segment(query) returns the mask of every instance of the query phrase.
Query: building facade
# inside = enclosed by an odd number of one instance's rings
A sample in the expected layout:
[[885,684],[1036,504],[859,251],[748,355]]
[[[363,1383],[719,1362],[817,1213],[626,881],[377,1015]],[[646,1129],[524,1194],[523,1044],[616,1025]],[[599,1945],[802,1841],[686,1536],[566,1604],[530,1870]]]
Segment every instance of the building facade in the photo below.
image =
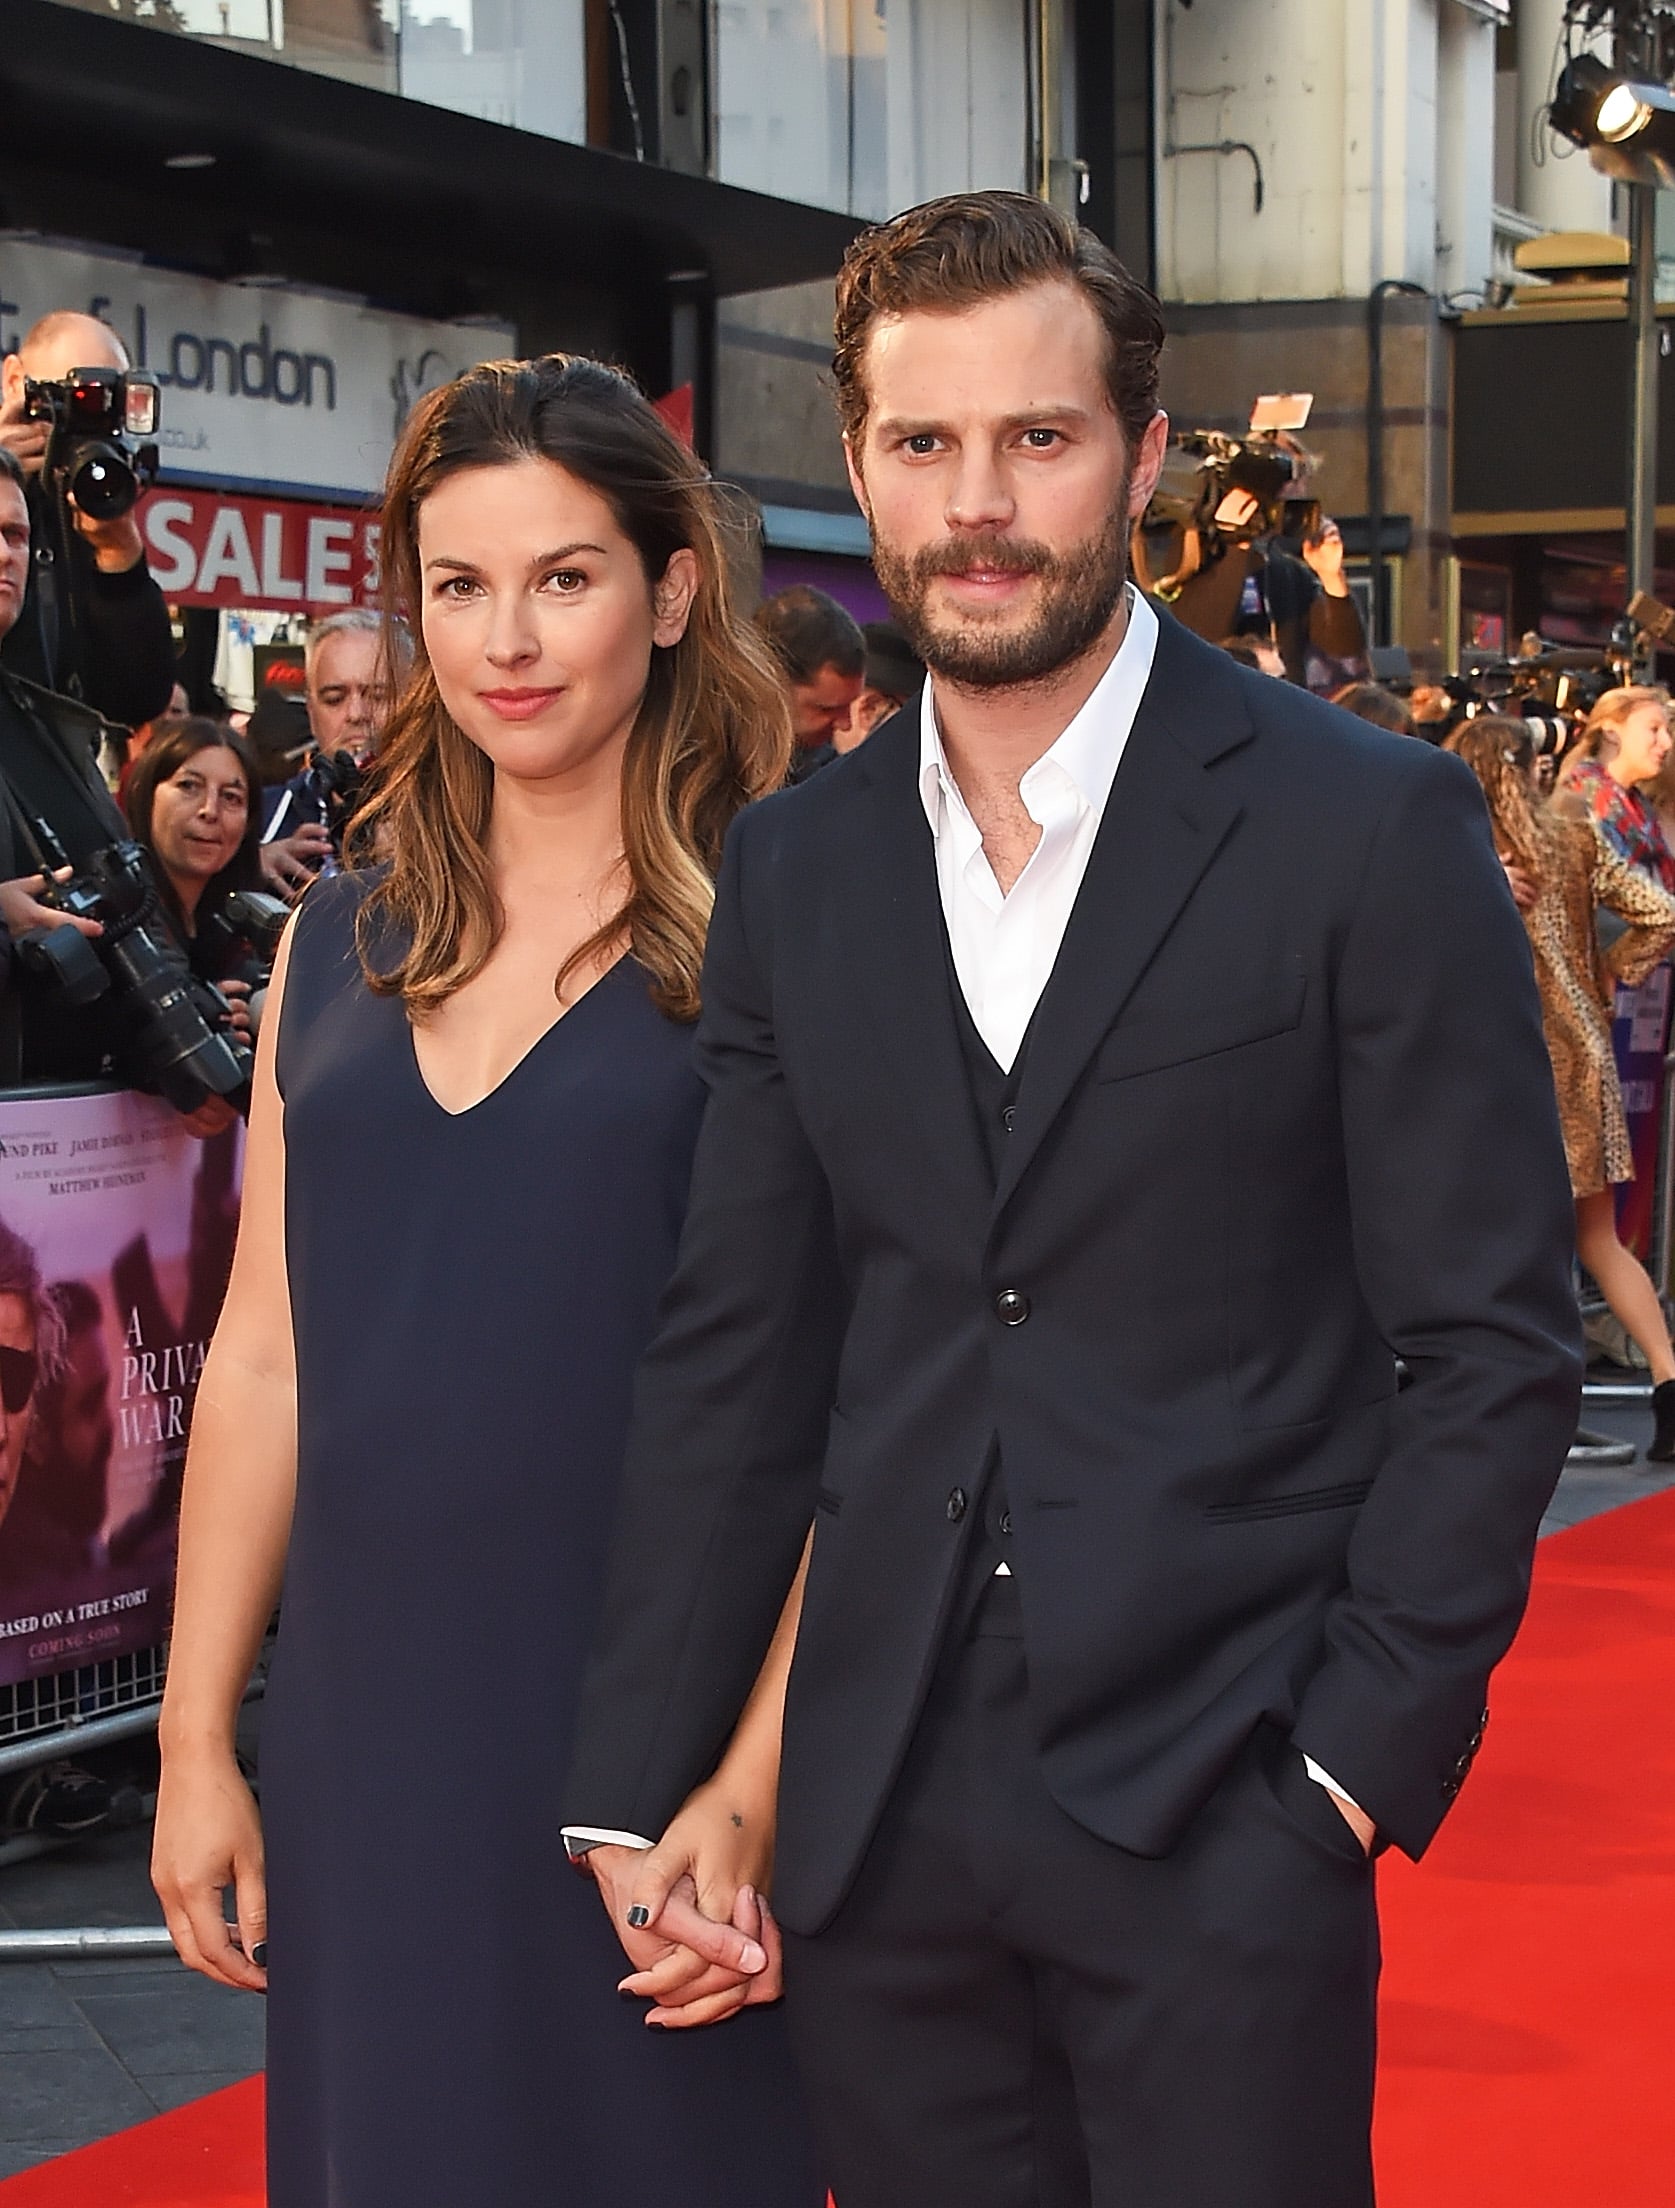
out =
[[[497,348],[576,347],[625,361],[654,396],[672,392],[701,452],[760,509],[766,582],[821,579],[865,613],[878,606],[829,402],[831,282],[844,245],[862,223],[939,192],[995,186],[1038,192],[1077,212],[1159,288],[1170,326],[1164,397],[1179,426],[1241,430],[1260,393],[1312,391],[1307,442],[1363,578],[1370,570],[1371,462],[1379,461],[1391,635],[1432,656],[1537,626],[1570,640],[1601,634],[1620,588],[1625,310],[1613,290],[1524,282],[1514,255],[1550,232],[1620,233],[1612,187],[1541,120],[1571,31],[1566,0],[0,0],[0,82],[11,96],[0,152],[0,343],[11,342],[31,250],[113,256],[153,286],[218,285],[215,325],[260,348],[263,297],[330,323],[349,387],[379,392]],[[269,406],[267,473],[168,452],[176,493],[366,498],[388,442],[364,429],[356,478],[301,454],[308,410]],[[209,397],[180,387],[172,401],[182,428]],[[1367,392],[1376,372],[1385,396],[1375,451]],[[1675,421],[1663,442],[1675,525]]]

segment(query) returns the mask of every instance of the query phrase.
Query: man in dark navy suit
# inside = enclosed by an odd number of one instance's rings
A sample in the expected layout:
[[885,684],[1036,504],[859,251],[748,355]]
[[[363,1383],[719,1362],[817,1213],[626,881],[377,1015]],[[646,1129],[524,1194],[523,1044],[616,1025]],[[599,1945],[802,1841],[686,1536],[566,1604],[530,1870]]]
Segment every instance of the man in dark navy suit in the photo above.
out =
[[1033,199],[982,193],[917,208],[858,240],[839,283],[836,376],[851,466],[885,589],[932,677],[923,698],[823,774],[740,818],[721,871],[697,1047],[711,1092],[680,1263],[640,1385],[617,1567],[572,1771],[570,1840],[624,1915],[638,1858],[717,1759],[761,1665],[811,1524],[814,1541],[785,1713],[774,1906],[785,1929],[785,1984],[839,2208],[1366,2208],[1378,1947],[1371,1856],[1425,1851],[1483,1737],[1489,1677],[1520,1621],[1537,1527],[1575,1423],[1580,1375],[1569,1191],[1528,952],[1472,778],[1455,762],[1238,668],[1128,588],[1125,544],[1163,455],[1157,304],[1092,237]]

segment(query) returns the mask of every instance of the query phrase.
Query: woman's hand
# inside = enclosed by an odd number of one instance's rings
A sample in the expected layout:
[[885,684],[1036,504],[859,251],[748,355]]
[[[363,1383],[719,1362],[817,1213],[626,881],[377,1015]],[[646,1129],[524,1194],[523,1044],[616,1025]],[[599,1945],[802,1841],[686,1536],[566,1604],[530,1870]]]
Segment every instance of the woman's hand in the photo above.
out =
[[[257,1807],[230,1749],[165,1752],[154,1829],[151,1874],[172,1940],[183,1964],[220,1983],[252,1991],[266,1991],[266,1895],[263,1841]],[[237,1941],[224,1917],[223,1892],[230,1885],[236,1889]]]
[[228,1025],[235,1036],[247,1046],[253,1046],[254,1038],[249,1009],[252,987],[248,981],[241,979],[227,979],[216,985],[227,1003],[229,1012]]
[[1532,910],[1538,899],[1537,885],[1527,872],[1511,861],[1503,859],[1501,863],[1513,898],[1520,911]]
[[190,1112],[182,1112],[179,1117],[187,1131],[199,1140],[212,1140],[231,1126],[238,1115],[234,1107],[222,1097],[211,1096]]

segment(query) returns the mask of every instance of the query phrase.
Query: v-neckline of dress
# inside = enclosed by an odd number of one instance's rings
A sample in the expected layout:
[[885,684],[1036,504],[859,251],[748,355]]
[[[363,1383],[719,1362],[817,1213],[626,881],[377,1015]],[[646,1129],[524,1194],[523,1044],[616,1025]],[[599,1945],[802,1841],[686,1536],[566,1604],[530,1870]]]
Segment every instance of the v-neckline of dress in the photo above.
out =
[[602,970],[582,993],[539,1033],[494,1085],[470,1103],[454,1111],[442,1103],[432,1089],[420,1061],[413,1022],[402,1007],[401,1014],[406,1037],[408,1059],[418,1086],[434,1111],[447,1121],[460,1122],[475,1116],[507,1090],[561,1028],[567,1027],[631,959],[631,953],[624,951]]

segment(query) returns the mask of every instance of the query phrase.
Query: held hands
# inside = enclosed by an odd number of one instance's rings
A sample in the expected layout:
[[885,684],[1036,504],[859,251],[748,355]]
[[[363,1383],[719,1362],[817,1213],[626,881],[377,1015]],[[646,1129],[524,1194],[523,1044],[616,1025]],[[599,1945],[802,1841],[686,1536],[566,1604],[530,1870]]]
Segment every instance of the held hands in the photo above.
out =
[[[184,1964],[219,1983],[260,1993],[266,1990],[267,1915],[263,1840],[256,1804],[229,1748],[165,1755],[155,1822],[151,1874],[175,1948]],[[237,1934],[224,1918],[223,1892],[231,1884],[237,1899]]]
[[675,2030],[722,2021],[745,2007],[776,2001],[782,1993],[782,1951],[779,1930],[760,1888],[771,1867],[772,1838],[763,1821],[740,1810],[713,1785],[695,1791],[652,1851],[599,1845],[586,1858],[634,1971],[620,1982],[620,1991],[652,2001],[646,2023]]

